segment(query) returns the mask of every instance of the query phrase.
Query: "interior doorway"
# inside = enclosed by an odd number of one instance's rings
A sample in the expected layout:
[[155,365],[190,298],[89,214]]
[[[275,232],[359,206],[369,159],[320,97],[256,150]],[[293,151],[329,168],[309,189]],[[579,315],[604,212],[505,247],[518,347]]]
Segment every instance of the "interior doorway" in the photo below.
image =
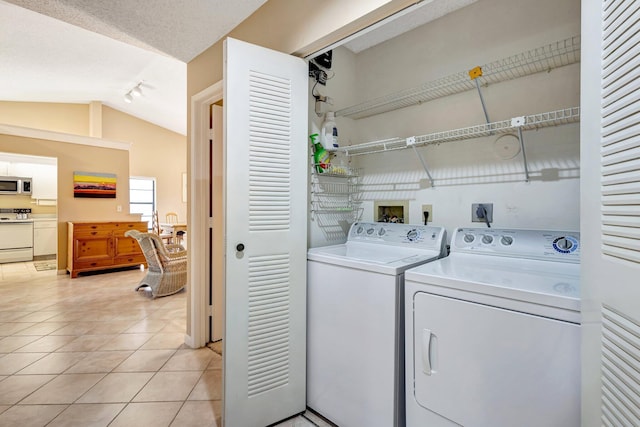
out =
[[[222,184],[222,166],[221,162],[222,158],[222,111],[221,107],[223,92],[222,82],[218,82],[193,97],[191,103],[193,130],[190,158],[189,191],[189,223],[193,230],[206,230],[206,232],[192,233],[188,242],[190,257],[189,279],[190,293],[188,311],[187,344],[193,347],[201,347],[212,341],[221,337],[224,330],[223,301],[223,286],[214,288],[214,282],[218,280],[223,284],[224,276],[222,250],[223,239],[222,192],[217,190]],[[220,127],[214,125],[214,110],[219,112]],[[214,321],[218,316],[222,316],[218,322]],[[213,314],[216,306],[218,311]],[[216,173],[215,166],[219,166]],[[220,157],[216,160],[218,153]]]
[[[0,194],[0,218],[7,220],[18,220],[23,222],[19,228],[24,229],[25,237],[21,230],[18,234],[10,233],[3,235],[1,263],[20,262],[33,262],[38,271],[51,270],[57,270],[58,237],[57,206],[57,158],[15,153],[2,152],[0,156],[0,175],[14,179],[20,183],[18,191],[11,193],[7,191]],[[11,226],[12,221],[5,221],[6,225]],[[20,241],[11,241],[16,238]]]

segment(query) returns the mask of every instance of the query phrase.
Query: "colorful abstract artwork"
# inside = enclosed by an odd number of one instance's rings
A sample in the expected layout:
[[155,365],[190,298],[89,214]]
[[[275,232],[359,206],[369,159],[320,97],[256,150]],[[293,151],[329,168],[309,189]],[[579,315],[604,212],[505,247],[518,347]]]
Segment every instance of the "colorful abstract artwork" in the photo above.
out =
[[74,174],[74,197],[79,198],[116,198],[116,175],[108,173],[99,173],[75,171]]

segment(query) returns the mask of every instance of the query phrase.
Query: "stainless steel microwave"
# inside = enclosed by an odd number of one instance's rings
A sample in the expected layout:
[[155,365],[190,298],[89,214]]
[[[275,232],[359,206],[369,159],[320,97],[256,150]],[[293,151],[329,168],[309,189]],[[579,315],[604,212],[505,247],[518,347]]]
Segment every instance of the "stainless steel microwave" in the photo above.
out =
[[0,176],[0,195],[32,195],[32,179],[24,177],[6,177]]

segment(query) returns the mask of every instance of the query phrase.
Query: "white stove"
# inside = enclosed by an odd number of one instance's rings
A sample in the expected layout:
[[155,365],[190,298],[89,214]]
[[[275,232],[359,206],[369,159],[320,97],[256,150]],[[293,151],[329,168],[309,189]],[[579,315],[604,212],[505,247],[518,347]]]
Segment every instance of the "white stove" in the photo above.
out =
[[0,210],[0,263],[27,261],[33,260],[33,220],[29,218],[31,209],[10,209],[4,208]]
[[452,235],[450,256],[406,271],[405,278],[406,369],[407,426],[429,425],[434,427],[467,426],[580,426],[580,294],[579,277],[580,235],[576,232],[459,228]]

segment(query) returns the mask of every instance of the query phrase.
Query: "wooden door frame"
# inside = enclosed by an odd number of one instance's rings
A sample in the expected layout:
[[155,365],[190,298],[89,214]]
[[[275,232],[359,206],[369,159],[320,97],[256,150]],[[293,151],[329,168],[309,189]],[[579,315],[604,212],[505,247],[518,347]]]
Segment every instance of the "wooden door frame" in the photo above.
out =
[[209,315],[207,268],[211,260],[209,255],[208,234],[200,231],[211,228],[210,218],[202,205],[202,200],[208,200],[209,194],[209,144],[210,136],[209,125],[210,105],[220,101],[223,97],[223,82],[219,81],[193,96],[191,100],[191,132],[189,164],[189,201],[188,205],[190,230],[188,242],[189,266],[189,293],[187,303],[187,319],[188,325],[185,343],[192,348],[204,347],[208,342],[207,325],[207,319]]

